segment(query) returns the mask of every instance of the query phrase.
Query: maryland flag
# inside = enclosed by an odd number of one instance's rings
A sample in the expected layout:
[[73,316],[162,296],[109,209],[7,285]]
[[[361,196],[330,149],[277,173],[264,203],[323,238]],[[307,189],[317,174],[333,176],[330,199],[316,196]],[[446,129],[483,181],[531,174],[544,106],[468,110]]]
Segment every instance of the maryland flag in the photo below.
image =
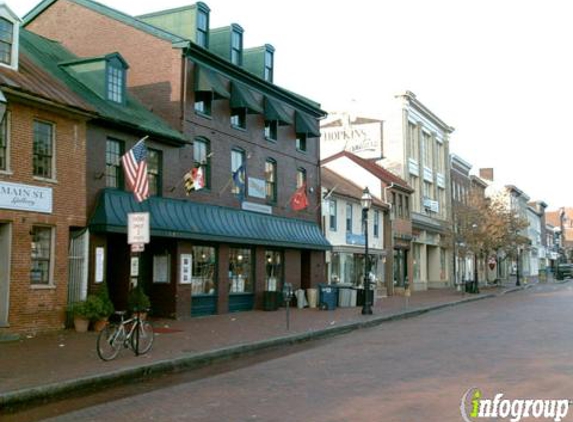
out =
[[192,191],[196,191],[201,189],[205,187],[205,182],[204,171],[203,166],[200,165],[191,169],[189,172],[184,175],[185,189],[188,196]]
[[306,193],[306,183],[305,183],[297,189],[291,198],[290,203],[291,208],[295,211],[300,211],[308,207],[308,199]]

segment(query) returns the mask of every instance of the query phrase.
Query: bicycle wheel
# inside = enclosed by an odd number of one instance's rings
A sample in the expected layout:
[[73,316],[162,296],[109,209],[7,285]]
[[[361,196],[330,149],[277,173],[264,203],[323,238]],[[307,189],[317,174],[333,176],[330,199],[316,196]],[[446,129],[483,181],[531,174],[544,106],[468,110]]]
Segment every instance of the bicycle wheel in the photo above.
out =
[[97,345],[97,351],[98,355],[102,360],[107,361],[114,359],[118,354],[123,342],[123,335],[119,325],[109,324],[98,334]]
[[147,353],[151,348],[153,344],[154,340],[154,333],[152,325],[147,321],[140,321],[136,329],[131,337],[131,346],[134,351],[136,355],[143,354]]

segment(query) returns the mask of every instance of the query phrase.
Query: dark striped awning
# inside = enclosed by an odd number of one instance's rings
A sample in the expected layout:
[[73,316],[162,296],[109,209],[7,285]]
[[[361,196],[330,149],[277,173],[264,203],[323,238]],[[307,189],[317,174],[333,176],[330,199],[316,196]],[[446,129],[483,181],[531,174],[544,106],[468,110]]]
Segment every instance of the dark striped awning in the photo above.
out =
[[237,209],[193,202],[188,200],[152,197],[141,203],[136,202],[132,193],[108,188],[101,192],[93,215],[90,220],[89,229],[95,232],[104,232],[127,233],[127,214],[131,212],[149,212],[151,236],[202,240],[232,243],[316,250],[330,250],[331,246],[322,233],[319,225],[313,222],[299,219],[281,217]]

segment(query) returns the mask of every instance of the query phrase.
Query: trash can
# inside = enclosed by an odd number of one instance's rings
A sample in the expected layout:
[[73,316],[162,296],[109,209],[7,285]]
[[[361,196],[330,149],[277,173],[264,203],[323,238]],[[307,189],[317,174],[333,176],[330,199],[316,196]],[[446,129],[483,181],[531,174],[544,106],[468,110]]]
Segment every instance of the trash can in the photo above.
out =
[[263,309],[266,311],[274,311],[278,309],[280,305],[280,301],[282,300],[282,296],[280,292],[274,291],[264,291],[263,304]]
[[321,309],[332,310],[336,309],[338,298],[337,296],[338,290],[336,285],[319,284],[319,292],[320,294],[319,305]]
[[297,306],[299,309],[303,309],[304,307],[308,306],[306,299],[304,290],[300,289],[296,290],[295,294],[297,302]]
[[311,288],[307,289],[307,295],[308,303],[310,308],[316,308],[317,306],[317,298],[318,290],[315,288]]
[[356,306],[356,291],[351,284],[338,284],[338,307],[349,307]]

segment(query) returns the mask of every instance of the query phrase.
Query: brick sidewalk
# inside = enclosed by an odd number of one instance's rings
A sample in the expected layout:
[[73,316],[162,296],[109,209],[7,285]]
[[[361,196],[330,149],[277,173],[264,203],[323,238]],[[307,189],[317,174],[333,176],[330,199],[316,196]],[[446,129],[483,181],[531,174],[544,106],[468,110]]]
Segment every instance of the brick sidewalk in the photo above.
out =
[[0,353],[2,364],[0,368],[0,404],[3,394],[23,390],[102,375],[194,355],[204,352],[240,345],[247,345],[269,339],[288,337],[306,333],[312,335],[337,326],[379,319],[385,316],[399,315],[407,311],[455,303],[466,300],[492,296],[492,291],[496,293],[507,289],[486,289],[479,295],[464,295],[453,290],[434,290],[412,293],[406,309],[406,298],[399,296],[379,299],[373,308],[374,316],[362,316],[360,307],[340,308],[332,311],[290,308],[290,330],[286,331],[286,313],[284,308],[271,312],[255,311],[189,319],[184,321],[164,320],[154,320],[152,324],[159,329],[153,348],[148,354],[137,357],[129,350],[123,350],[115,361],[107,362],[100,361],[95,350],[97,334],[93,332],[77,333],[71,330],[25,338],[15,342],[0,343]]

